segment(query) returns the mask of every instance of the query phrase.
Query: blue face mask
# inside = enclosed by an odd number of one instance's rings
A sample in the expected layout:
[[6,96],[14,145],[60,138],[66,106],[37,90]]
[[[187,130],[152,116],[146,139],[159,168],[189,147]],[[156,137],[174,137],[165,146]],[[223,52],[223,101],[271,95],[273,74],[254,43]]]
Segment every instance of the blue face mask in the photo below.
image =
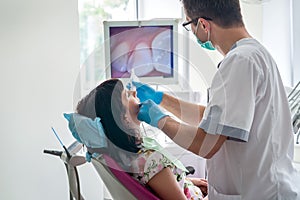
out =
[[208,41],[204,42],[202,42],[199,38],[198,39],[196,35],[198,28],[198,23],[199,23],[198,21],[196,28],[196,32],[195,30],[194,34],[197,40],[197,42],[202,48],[210,50],[215,50],[215,48],[212,43],[209,39],[209,35],[210,35],[208,32]]

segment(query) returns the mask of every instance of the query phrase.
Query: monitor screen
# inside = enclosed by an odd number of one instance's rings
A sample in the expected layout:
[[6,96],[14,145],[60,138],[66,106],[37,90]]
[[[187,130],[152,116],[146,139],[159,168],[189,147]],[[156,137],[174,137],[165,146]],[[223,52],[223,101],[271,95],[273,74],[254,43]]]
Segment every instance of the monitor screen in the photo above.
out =
[[106,74],[106,78],[113,78],[128,79],[133,69],[134,69],[135,75],[138,76],[141,81],[145,82],[163,84],[173,84],[177,83],[177,20],[152,20],[150,21],[109,21],[104,22],[105,44]]

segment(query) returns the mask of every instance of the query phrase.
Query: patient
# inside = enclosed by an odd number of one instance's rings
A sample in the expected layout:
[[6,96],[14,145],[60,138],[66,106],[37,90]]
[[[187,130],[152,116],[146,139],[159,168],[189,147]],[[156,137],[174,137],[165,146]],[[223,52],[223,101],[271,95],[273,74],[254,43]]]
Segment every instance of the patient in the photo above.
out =
[[204,179],[191,178],[187,178],[184,170],[178,164],[171,161],[168,156],[163,153],[147,148],[143,141],[140,125],[141,122],[136,118],[139,110],[139,101],[135,92],[126,90],[120,80],[116,79],[111,79],[102,83],[93,90],[77,104],[77,113],[92,118],[99,117],[103,126],[105,134],[109,141],[116,148],[109,151],[111,157],[113,157],[131,176],[142,184],[150,188],[156,195],[162,199],[203,199],[205,194],[207,194],[207,183]]

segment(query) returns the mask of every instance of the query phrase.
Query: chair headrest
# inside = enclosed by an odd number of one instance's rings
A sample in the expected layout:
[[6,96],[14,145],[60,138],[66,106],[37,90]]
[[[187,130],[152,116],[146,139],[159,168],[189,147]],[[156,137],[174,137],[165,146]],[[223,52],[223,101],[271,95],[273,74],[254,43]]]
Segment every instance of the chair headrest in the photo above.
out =
[[96,117],[93,121],[92,119],[76,113],[64,113],[64,117],[68,120],[69,124],[69,129],[71,132],[74,138],[79,142],[90,148],[107,148],[107,139],[105,135],[104,130],[99,117]]

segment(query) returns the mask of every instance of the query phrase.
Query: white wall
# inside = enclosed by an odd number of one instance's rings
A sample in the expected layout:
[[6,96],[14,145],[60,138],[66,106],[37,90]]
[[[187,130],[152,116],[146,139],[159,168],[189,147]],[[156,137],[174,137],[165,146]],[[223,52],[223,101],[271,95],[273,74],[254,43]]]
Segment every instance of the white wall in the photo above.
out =
[[163,0],[165,1],[159,0],[139,0],[138,3],[139,12],[138,14],[139,20],[143,19],[162,18],[181,18],[182,14],[181,4],[179,0]]
[[1,124],[0,128],[1,138],[0,153],[1,157],[0,172],[0,199],[13,200],[22,199],[39,200],[68,199],[68,188],[64,164],[58,159],[42,153],[45,148],[56,149],[61,149],[49,127],[54,126],[67,146],[72,140],[66,128],[66,123],[62,116],[62,112],[73,110],[73,93],[75,81],[79,70],[79,35],[78,24],[77,1],[61,0],[28,0],[24,1],[10,0],[0,0],[0,62],[0,89],[1,93],[0,108],[0,118]]
[[247,29],[250,35],[256,39],[261,42],[263,33],[262,34],[263,20],[263,9],[262,5],[256,4],[249,4],[241,2],[241,10],[245,26]]
[[293,7],[292,11],[293,17],[294,18],[292,26],[293,26],[293,31],[292,36],[293,34],[292,55],[292,62],[294,70],[293,71],[293,85],[295,86],[300,80],[300,11],[299,13],[300,7],[300,1],[298,0],[292,0],[293,2]]
[[291,58],[292,54],[291,50],[291,19],[290,21],[291,11],[290,0],[271,0],[271,1],[263,5],[263,37],[262,42],[267,48],[270,52],[277,63],[284,85],[288,86],[292,86],[292,63]]

